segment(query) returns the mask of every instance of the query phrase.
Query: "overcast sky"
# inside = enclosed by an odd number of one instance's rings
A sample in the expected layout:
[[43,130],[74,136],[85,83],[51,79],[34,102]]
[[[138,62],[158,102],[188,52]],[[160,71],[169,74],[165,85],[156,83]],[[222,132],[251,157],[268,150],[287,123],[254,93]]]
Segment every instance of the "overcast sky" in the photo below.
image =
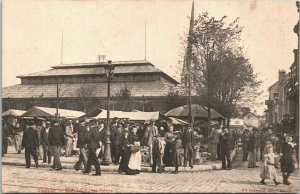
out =
[[[87,0],[6,0],[3,4],[3,64],[2,68],[3,78],[2,82],[3,86],[19,84],[20,80],[15,76],[49,69],[52,66],[61,64],[61,50],[62,28],[64,33],[63,50],[63,63],[92,62],[98,62],[97,55],[103,54],[113,61],[143,60],[145,56],[145,34],[145,21],[147,21],[147,59],[157,67],[172,76],[176,76],[176,71],[181,50],[179,35],[187,32],[189,23],[188,16],[190,16],[192,0],[150,0],[146,1],[132,0],[123,1]],[[195,16],[206,11],[212,16],[220,18],[224,15],[228,16],[227,22],[233,21],[236,17],[240,17],[240,23],[244,28],[242,36],[245,53],[255,67],[255,71],[264,82],[261,88],[267,93],[267,88],[277,80],[279,68],[288,71],[293,61],[293,49],[297,48],[297,35],[293,32],[293,28],[297,21],[298,15],[295,1],[257,1],[233,0],[229,1],[205,0],[195,0]],[[260,113],[264,110],[264,105],[256,110]]]

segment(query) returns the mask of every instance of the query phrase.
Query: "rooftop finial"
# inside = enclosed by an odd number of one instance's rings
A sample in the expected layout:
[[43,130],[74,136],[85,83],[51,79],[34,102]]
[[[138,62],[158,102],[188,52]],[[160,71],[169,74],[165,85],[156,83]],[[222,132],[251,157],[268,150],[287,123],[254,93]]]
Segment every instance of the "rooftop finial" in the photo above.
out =
[[106,55],[98,55],[98,57],[99,63],[104,62],[106,57]]

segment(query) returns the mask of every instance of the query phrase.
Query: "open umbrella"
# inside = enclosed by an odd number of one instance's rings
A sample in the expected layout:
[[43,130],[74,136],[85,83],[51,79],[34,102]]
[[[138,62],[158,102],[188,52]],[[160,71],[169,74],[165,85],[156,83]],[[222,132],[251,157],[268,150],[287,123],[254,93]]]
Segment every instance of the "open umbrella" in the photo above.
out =
[[[184,105],[173,109],[164,114],[167,116],[172,117],[185,118],[189,116],[189,109],[188,105]],[[192,116],[195,118],[207,118],[208,116],[207,107],[196,104],[192,104],[191,106],[192,112]],[[219,113],[213,109],[211,109],[211,119],[224,119],[224,117]]]

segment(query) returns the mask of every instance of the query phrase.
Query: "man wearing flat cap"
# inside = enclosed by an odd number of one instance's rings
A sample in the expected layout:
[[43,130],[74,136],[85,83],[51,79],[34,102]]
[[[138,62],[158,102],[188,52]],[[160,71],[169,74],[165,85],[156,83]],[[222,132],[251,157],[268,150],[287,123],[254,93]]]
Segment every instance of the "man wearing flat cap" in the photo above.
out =
[[152,153],[153,141],[153,137],[157,135],[158,133],[158,129],[156,125],[155,127],[155,121],[156,120],[152,119],[151,118],[150,123],[146,128],[144,136],[144,138],[146,146],[148,146],[149,150],[149,152],[150,166],[154,165],[153,164]]
[[192,130],[191,126],[188,126],[185,131],[184,131],[182,136],[182,140],[184,151],[184,167],[188,166],[187,165],[187,161],[189,161],[189,165],[192,169],[193,167],[193,148],[195,143],[195,139],[194,134]]
[[48,164],[52,163],[51,162],[51,155],[49,147],[48,137],[50,126],[50,121],[48,121],[44,124],[46,124],[45,127],[42,127],[41,134],[41,142],[43,150],[43,163],[46,163],[48,160]]
[[164,152],[165,145],[165,141],[164,141],[160,138],[161,136],[160,134],[156,134],[158,135],[154,136],[152,152],[153,156],[153,161],[152,172],[155,173],[156,173],[156,166],[158,166],[157,172],[160,173],[163,171],[162,162],[162,160]]
[[74,166],[74,168],[77,172],[80,168],[81,170],[82,163],[84,166],[84,168],[86,168],[87,162],[87,153],[86,144],[87,138],[89,131],[89,129],[87,125],[87,122],[83,122],[79,124],[79,127],[77,132],[78,134],[78,138],[76,147],[79,148],[80,153],[79,155],[79,159]]

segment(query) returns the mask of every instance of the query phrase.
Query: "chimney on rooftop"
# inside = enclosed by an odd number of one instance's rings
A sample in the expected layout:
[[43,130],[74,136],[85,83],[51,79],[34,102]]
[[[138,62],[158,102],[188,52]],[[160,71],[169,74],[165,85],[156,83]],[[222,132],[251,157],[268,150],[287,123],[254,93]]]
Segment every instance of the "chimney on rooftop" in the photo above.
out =
[[279,70],[279,81],[283,79],[284,79],[286,73],[285,70]]
[[99,63],[103,63],[106,57],[106,55],[98,55],[98,57]]

